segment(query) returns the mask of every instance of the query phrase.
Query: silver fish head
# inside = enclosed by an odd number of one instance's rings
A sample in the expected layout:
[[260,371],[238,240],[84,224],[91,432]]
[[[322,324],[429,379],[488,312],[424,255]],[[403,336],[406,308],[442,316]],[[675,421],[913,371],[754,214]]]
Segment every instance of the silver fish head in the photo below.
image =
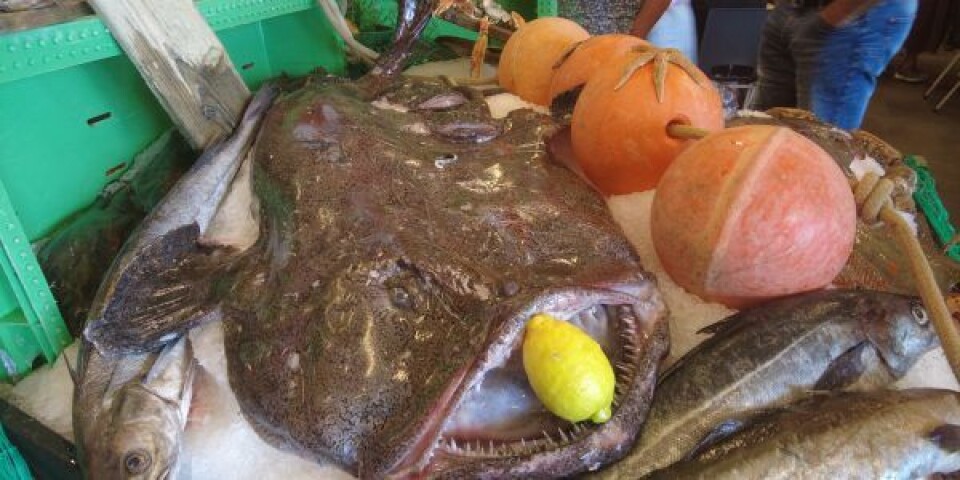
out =
[[105,420],[99,437],[88,453],[88,477],[100,479],[125,479],[164,480],[177,478],[181,434],[183,426],[182,417],[178,406],[146,389],[139,384],[129,385],[122,394],[119,402]]
[[84,350],[92,359],[82,363],[81,383],[78,387],[79,415],[76,419],[82,455],[82,464],[87,478],[111,480],[116,479],[163,480],[177,478],[181,442],[192,397],[192,388],[195,365],[191,347],[184,337],[157,353],[140,356],[130,356],[108,359],[98,355],[90,344],[85,344]]
[[893,294],[879,294],[872,299],[868,314],[864,318],[864,328],[870,341],[877,350],[881,358],[896,378],[902,377],[922,355],[939,343],[927,312],[919,298]]

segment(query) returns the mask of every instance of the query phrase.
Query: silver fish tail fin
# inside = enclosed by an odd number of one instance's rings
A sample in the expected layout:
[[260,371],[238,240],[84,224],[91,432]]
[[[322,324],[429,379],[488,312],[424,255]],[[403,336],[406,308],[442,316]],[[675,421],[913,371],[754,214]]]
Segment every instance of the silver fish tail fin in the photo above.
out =
[[401,0],[398,10],[397,26],[392,44],[389,50],[379,57],[374,67],[362,81],[363,86],[367,96],[372,99],[378,96],[390,85],[406,64],[413,51],[413,47],[432,17],[437,4],[437,0]]

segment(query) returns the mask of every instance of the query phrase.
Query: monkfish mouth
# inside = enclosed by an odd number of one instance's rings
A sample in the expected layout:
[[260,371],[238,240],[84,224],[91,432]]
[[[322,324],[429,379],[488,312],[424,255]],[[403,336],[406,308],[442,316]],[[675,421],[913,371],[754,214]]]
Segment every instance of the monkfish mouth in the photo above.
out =
[[[545,462],[563,463],[565,470],[582,459],[581,471],[594,468],[625,453],[634,439],[645,416],[653,381],[657,364],[667,350],[664,307],[657,294],[648,292],[643,298],[611,291],[608,295],[594,293],[586,296],[588,301],[571,301],[561,295],[559,301],[538,302],[518,313],[493,341],[490,349],[474,365],[472,374],[466,374],[461,394],[449,405],[448,414],[438,430],[430,452],[422,452],[429,458],[430,470],[440,472],[458,464],[469,463],[484,472],[483,462],[515,465],[530,461],[541,465]],[[600,345],[614,368],[616,383],[612,417],[607,423],[596,424],[591,421],[571,422],[552,414],[537,397],[527,379],[522,360],[523,329],[534,313],[546,313],[579,327]],[[657,348],[649,346],[658,329],[662,340]],[[563,476],[577,471],[557,472]]]

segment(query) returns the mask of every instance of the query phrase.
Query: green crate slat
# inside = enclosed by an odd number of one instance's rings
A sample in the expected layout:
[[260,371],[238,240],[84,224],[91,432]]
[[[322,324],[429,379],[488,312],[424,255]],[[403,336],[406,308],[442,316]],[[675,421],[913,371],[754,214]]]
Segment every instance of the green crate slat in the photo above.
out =
[[537,13],[538,17],[545,17],[558,16],[558,9],[557,0],[537,0]]
[[[12,81],[124,54],[101,20],[93,15],[78,20],[31,30],[0,35],[0,83]],[[267,19],[314,8],[314,0],[204,0],[197,3],[197,7],[215,31],[223,30]]]
[[[71,338],[31,246],[14,211],[4,186],[0,182],[0,244],[4,253],[0,258],[0,267],[19,304],[22,313],[41,351],[48,362],[54,361],[61,350],[71,342]],[[13,358],[17,363],[18,374],[29,370],[32,358]],[[21,340],[13,339],[14,345],[21,346],[23,336],[18,336]]]
[[[92,15],[75,21],[0,36],[0,110],[14,114],[0,115],[0,272],[5,277],[0,279],[0,380],[9,378],[7,372],[22,374],[28,372],[40,356],[51,362],[71,339],[29,242],[48,234],[72,214],[87,207],[106,184],[121,175],[135,155],[170,127],[170,120],[101,21]],[[300,76],[322,67],[332,73],[342,73],[346,63],[342,44],[313,0],[200,0],[196,6],[217,33],[246,83],[254,90],[266,79],[283,74]]]

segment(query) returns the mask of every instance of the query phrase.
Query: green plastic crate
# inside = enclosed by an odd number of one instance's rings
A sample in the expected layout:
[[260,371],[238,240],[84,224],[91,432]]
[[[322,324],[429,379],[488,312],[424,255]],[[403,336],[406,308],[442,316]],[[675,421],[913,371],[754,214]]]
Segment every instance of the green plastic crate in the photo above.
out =
[[[957,231],[950,222],[949,215],[937,192],[934,179],[925,162],[921,157],[910,155],[905,158],[905,163],[916,171],[918,177],[917,188],[914,194],[914,199],[926,216],[937,238],[941,245],[946,245],[956,238]],[[960,262],[960,244],[952,244],[945,253],[954,260]]]
[[1,424],[0,426],[0,479],[7,480],[32,480],[33,477],[23,457],[14,445],[10,442],[5,433]]
[[[30,246],[71,215],[91,204],[105,185],[121,175],[132,158],[173,124],[101,21],[92,16],[62,24],[0,35],[0,246],[0,265],[6,281],[0,280],[0,379],[27,372],[40,357],[51,362],[71,340]],[[346,64],[342,44],[313,0],[201,0],[196,4],[220,38],[245,82],[253,89],[266,79],[282,74],[303,75],[320,66],[333,73],[343,73]]]

